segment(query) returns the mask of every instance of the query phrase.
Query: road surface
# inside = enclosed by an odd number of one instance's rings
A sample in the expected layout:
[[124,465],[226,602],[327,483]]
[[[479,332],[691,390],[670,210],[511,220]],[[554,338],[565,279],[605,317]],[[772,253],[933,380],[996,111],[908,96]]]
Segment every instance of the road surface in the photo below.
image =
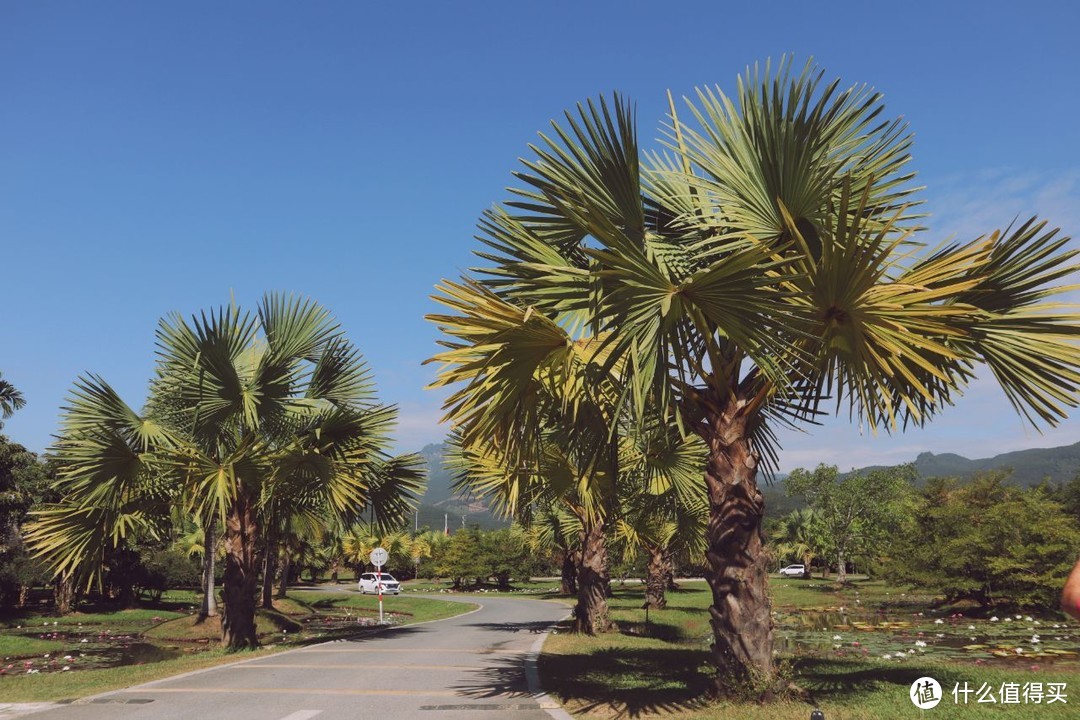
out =
[[403,718],[418,719],[549,720],[556,703],[530,691],[526,670],[529,658],[550,625],[568,614],[565,605],[537,600],[486,597],[469,599],[483,605],[479,610],[449,619],[394,629],[363,639],[332,642],[158,681],[25,716],[37,720],[376,720]]

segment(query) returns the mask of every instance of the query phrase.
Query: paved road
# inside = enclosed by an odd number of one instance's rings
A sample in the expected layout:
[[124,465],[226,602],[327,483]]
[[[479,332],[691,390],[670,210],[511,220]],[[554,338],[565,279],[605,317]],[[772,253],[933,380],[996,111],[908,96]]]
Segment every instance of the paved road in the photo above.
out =
[[546,698],[530,693],[526,675],[527,657],[551,623],[567,615],[566,606],[538,600],[483,597],[481,610],[445,620],[389,630],[379,635],[351,641],[337,641],[147,684],[31,715],[32,720],[319,720],[419,718],[551,720],[546,708],[559,706]]

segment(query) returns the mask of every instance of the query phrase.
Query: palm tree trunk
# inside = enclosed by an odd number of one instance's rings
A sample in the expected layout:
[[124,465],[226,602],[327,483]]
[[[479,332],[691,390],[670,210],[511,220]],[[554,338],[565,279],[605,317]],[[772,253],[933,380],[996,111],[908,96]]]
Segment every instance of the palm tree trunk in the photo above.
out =
[[675,582],[675,564],[671,553],[666,550],[663,556],[664,566],[664,571],[666,590],[671,591],[679,590],[680,586]]
[[255,621],[255,595],[258,575],[257,550],[257,528],[253,507],[249,499],[241,496],[234,501],[233,507],[226,521],[224,540],[226,563],[223,588],[224,607],[222,625],[222,641],[224,646],[231,650],[249,649],[257,647],[258,643]]
[[283,546],[283,554],[278,591],[276,597],[279,598],[286,598],[288,585],[290,581],[290,577],[292,568],[291,555],[289,551],[288,542],[286,541]]
[[666,607],[666,599],[665,595],[667,580],[667,567],[664,549],[659,547],[647,547],[649,558],[648,558],[645,588],[645,602],[648,607],[654,609],[662,609]]
[[562,550],[560,594],[570,596],[577,594],[577,580],[578,566],[577,559],[578,553],[569,549]]
[[757,456],[750,448],[744,399],[735,398],[709,408],[707,438],[709,454],[705,477],[710,507],[707,535],[708,582],[712,591],[713,604],[709,609],[714,638],[713,653],[718,672],[715,682],[717,695],[771,697],[776,686],[776,673],[773,662],[773,629],[770,600],[767,594],[767,558],[762,527],[764,499],[756,484]]
[[582,535],[582,551],[578,577],[578,600],[574,613],[574,631],[591,635],[607,631],[611,625],[608,612],[607,595],[610,585],[608,558],[604,530],[604,520],[597,520],[591,524],[586,523]]
[[74,580],[69,576],[58,576],[55,578],[54,591],[54,600],[57,613],[62,616],[69,614],[74,610],[76,594]]
[[218,615],[216,598],[215,581],[216,530],[217,514],[211,512],[204,529],[203,569],[202,574],[202,587],[204,595],[196,622],[202,622],[209,617]]
[[265,609],[273,609],[273,590],[277,551],[276,542],[272,535],[272,533],[268,532],[264,552],[264,559],[262,577],[261,596],[261,607]]

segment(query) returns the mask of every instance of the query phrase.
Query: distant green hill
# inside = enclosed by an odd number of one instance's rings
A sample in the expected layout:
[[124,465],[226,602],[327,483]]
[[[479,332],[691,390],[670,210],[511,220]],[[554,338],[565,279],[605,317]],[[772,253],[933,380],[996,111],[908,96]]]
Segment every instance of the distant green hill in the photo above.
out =
[[[1080,442],[1072,445],[1049,448],[1039,448],[1010,452],[987,458],[971,460],[953,453],[938,454],[923,452],[914,460],[919,477],[924,480],[935,477],[954,477],[966,479],[979,472],[991,470],[1012,469],[1011,479],[1015,483],[1024,487],[1036,485],[1046,479],[1056,483],[1068,481],[1080,473]],[[872,466],[859,470],[868,471],[882,466]]]
[[[1008,469],[1012,471],[1011,479],[1015,484],[1025,487],[1036,485],[1046,479],[1054,483],[1064,483],[1080,474],[1080,442],[1072,445],[1048,448],[1039,448],[1010,452],[986,458],[972,460],[953,453],[936,454],[928,452],[919,453],[914,462],[920,485],[935,477],[951,477],[966,480],[979,472]],[[801,499],[787,497],[782,475],[772,485],[763,488],[767,516],[779,517],[803,506]],[[852,472],[865,472],[892,467],[877,465],[860,468]]]

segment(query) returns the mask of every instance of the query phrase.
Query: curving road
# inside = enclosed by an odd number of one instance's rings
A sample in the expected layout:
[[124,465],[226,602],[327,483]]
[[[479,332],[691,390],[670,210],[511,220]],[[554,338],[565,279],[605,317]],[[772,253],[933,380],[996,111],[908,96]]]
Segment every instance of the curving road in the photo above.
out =
[[486,597],[462,601],[483,603],[479,610],[445,620],[393,629],[369,638],[323,644],[162,680],[32,714],[34,720],[230,720],[380,720],[396,718],[549,720],[553,716],[567,718],[555,702],[529,689],[535,687],[534,654],[551,624],[568,614],[564,605],[537,600]]

